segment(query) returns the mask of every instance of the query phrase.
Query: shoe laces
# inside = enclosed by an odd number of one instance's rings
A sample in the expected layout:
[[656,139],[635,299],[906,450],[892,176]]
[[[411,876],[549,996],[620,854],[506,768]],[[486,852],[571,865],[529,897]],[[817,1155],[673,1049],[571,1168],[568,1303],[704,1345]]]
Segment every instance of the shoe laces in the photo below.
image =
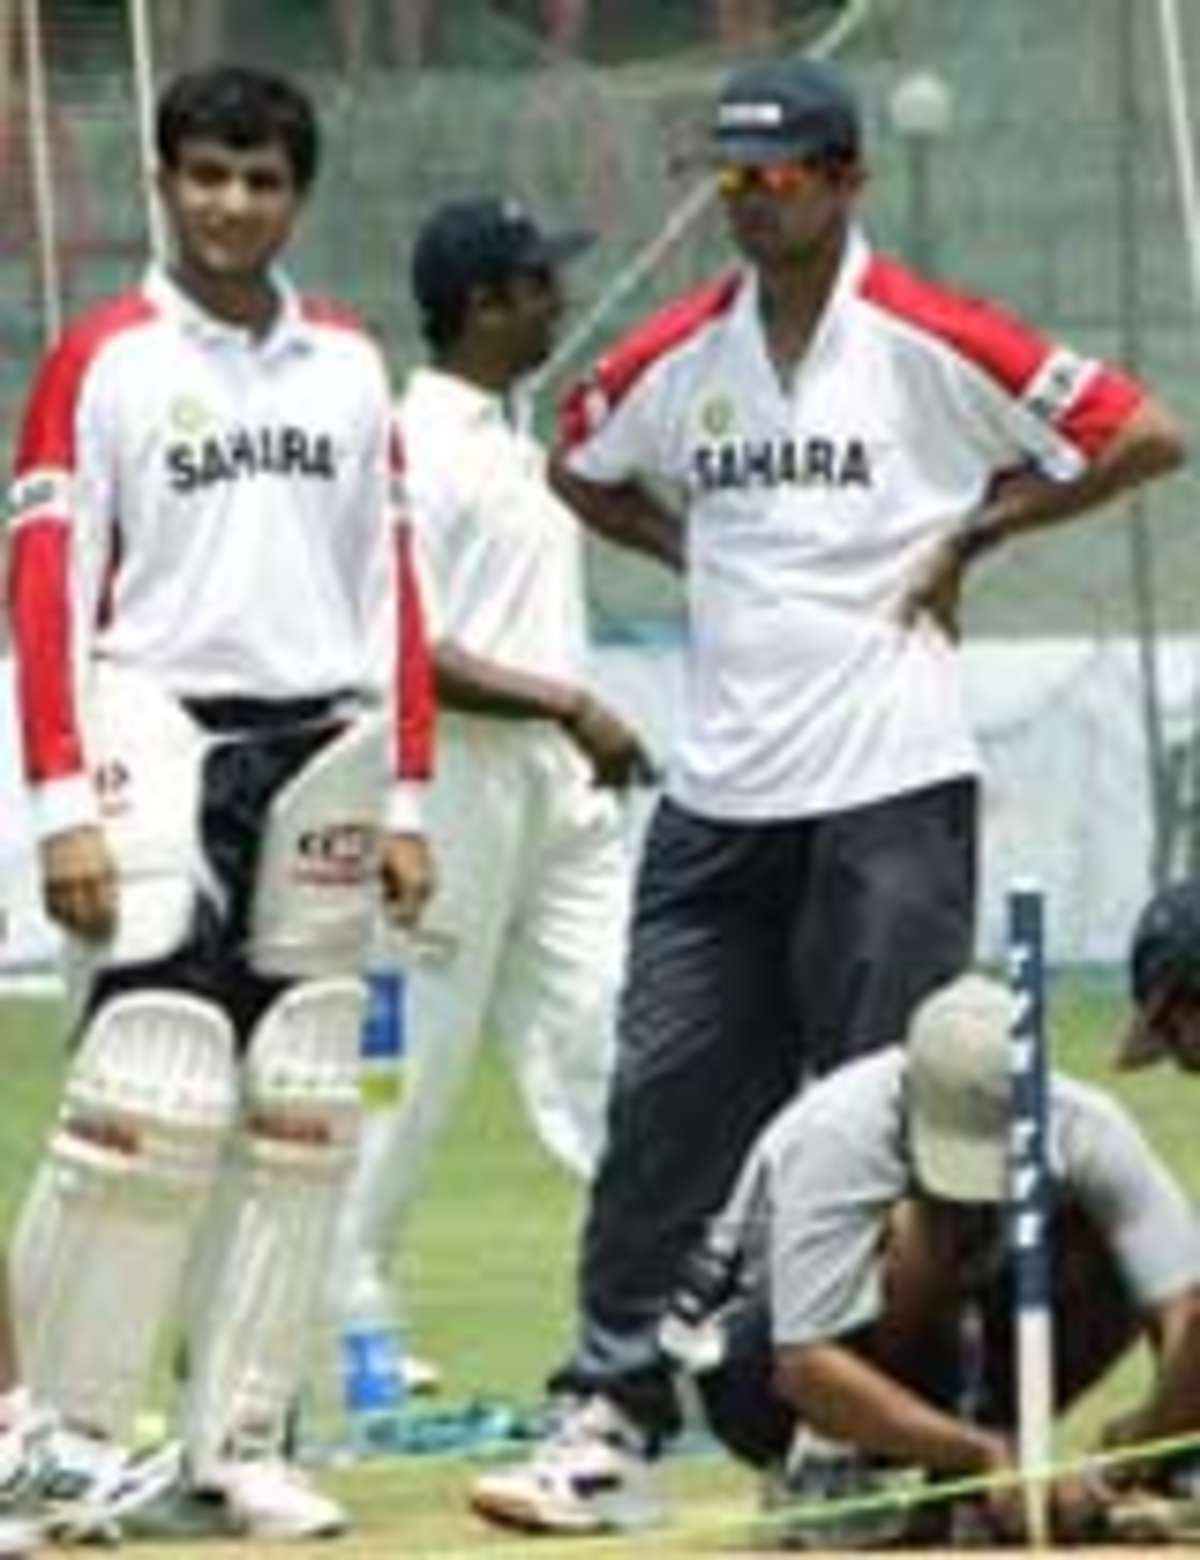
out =
[[574,1399],[562,1405],[551,1424],[548,1436],[542,1443],[535,1457],[536,1462],[552,1466],[577,1459],[581,1452],[602,1450],[611,1453],[637,1455],[638,1448],[633,1444],[636,1432],[625,1423],[620,1411],[603,1399],[595,1397],[586,1399]]

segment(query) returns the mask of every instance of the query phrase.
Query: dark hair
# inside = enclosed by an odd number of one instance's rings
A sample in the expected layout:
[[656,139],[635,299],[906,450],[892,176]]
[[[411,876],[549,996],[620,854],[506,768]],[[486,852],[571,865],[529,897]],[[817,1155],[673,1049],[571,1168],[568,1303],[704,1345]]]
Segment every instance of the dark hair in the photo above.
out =
[[319,133],[311,100],[306,93],[281,76],[237,65],[215,65],[180,75],[165,89],[158,102],[156,122],[156,149],[163,164],[170,169],[177,165],[182,144],[187,140],[208,139],[242,150],[278,140],[286,151],[296,188],[303,194],[315,178],[319,157]]

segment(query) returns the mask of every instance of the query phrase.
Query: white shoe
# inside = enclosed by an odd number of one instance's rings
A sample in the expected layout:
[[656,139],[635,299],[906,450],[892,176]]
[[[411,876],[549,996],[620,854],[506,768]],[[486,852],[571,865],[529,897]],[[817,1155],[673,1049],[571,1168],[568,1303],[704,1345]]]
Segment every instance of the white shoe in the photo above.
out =
[[[178,1442],[134,1453],[109,1439],[69,1428],[44,1411],[34,1409],[0,1437],[0,1508],[19,1508],[4,1511],[4,1518],[31,1519],[43,1533],[69,1540],[92,1539],[109,1542],[120,1538],[120,1520],[155,1501],[180,1480],[183,1452]],[[0,1555],[7,1553],[0,1541]]]
[[33,1555],[43,1535],[44,1530],[36,1518],[7,1514],[0,1517],[0,1556],[5,1560],[22,1560]]
[[204,1478],[204,1490],[214,1492],[223,1497],[230,1526],[246,1536],[267,1540],[294,1540],[337,1536],[349,1528],[349,1518],[344,1508],[316,1488],[298,1466],[275,1457],[229,1459],[216,1464]]
[[183,1459],[182,1447],[178,1441],[133,1452],[118,1443],[59,1425],[51,1431],[45,1444],[46,1462],[37,1482],[47,1532],[56,1537],[71,1540],[91,1539],[111,1542],[120,1536],[120,1521],[153,1503],[180,1482]]
[[575,1534],[641,1530],[660,1525],[665,1520],[665,1506],[636,1428],[615,1405],[595,1396],[569,1409],[556,1430],[527,1462],[480,1475],[471,1486],[469,1500],[475,1512],[490,1522],[527,1531]]

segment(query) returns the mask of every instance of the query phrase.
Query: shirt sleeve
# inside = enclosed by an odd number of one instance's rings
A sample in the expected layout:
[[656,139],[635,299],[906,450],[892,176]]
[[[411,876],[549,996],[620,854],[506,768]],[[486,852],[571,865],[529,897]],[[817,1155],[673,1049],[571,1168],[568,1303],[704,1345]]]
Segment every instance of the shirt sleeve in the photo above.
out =
[[395,603],[395,624],[392,649],[393,767],[394,779],[385,820],[390,831],[403,832],[420,827],[419,799],[433,769],[434,696],[432,675],[418,573],[414,555],[411,520],[405,495],[403,443],[397,428],[389,424],[389,505]]
[[462,477],[455,460],[461,461],[466,452],[449,449],[436,429],[424,427],[406,411],[403,402],[397,414],[397,427],[404,452],[406,505],[409,516],[413,563],[417,576],[427,632],[431,643],[456,635],[454,590],[459,534]]
[[422,798],[433,769],[435,702],[419,572],[415,559],[403,439],[393,416],[389,392],[381,367],[377,395],[372,400],[364,453],[369,481],[360,508],[370,532],[366,543],[368,563],[356,560],[365,591],[371,683],[388,713],[390,786],[385,811],[385,826],[389,832],[415,832],[421,829]]
[[771,1236],[768,1255],[773,1337],[779,1347],[835,1340],[876,1320],[883,1306],[882,1263],[888,1200],[853,1191],[857,1178],[846,1173],[857,1151],[828,1120],[812,1131],[796,1135],[783,1147],[775,1161],[771,1187]]
[[559,453],[569,471],[581,478],[602,485],[619,485],[635,477],[658,475],[662,466],[654,412],[654,376],[650,376],[619,397],[607,378],[603,361],[589,378],[574,386],[564,399],[560,413]]
[[1114,1101],[1093,1090],[1080,1090],[1078,1104],[1071,1114],[1065,1150],[1068,1186],[1107,1238],[1135,1297],[1144,1305],[1162,1302],[1200,1282],[1200,1225],[1182,1188],[1162,1163],[1132,1118]]
[[955,423],[982,453],[990,468],[1000,470],[1031,463],[1056,480],[1072,480],[1098,457],[1141,403],[1145,392],[1134,380],[1117,369],[1045,337],[1024,322],[990,305],[975,304],[965,318],[961,352],[948,379]]
[[41,364],[27,402],[18,441],[10,501],[7,587],[24,771],[31,794],[35,832],[42,838],[98,820],[98,807],[86,760],[81,694],[91,632],[111,609],[111,588],[119,551],[113,430],[107,427],[103,375],[85,345],[70,331]]

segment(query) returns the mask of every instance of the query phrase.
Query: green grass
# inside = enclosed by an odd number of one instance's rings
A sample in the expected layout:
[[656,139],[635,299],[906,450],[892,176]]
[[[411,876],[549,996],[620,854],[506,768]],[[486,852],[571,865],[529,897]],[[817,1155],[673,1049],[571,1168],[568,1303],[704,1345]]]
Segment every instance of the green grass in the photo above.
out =
[[[412,1229],[405,1280],[414,1340],[446,1369],[445,1402],[458,1402],[482,1396],[533,1405],[540,1397],[543,1375],[569,1343],[574,1236],[579,1203],[575,1186],[543,1157],[525,1126],[502,1064],[488,1056],[435,1163],[427,1195]],[[350,1504],[359,1522],[358,1534],[336,1553],[372,1555],[526,1555],[535,1547],[540,1560],[580,1551],[578,1545],[514,1540],[486,1531],[465,1512],[462,1496],[476,1463],[437,1457],[414,1457],[332,1472],[330,1482]],[[1109,1070],[1112,1041],[1122,1013],[1118,987],[1107,977],[1074,975],[1057,979],[1051,993],[1057,1064],[1114,1088],[1136,1112],[1154,1142],[1194,1195],[1200,1195],[1200,1150],[1195,1126],[1200,1094],[1193,1084],[1162,1070],[1120,1079]],[[10,1224],[51,1111],[62,1061],[54,1004],[0,998],[7,1085],[0,1117],[4,1172],[0,1180],[0,1219]],[[753,1507],[752,1486],[746,1475],[716,1456],[676,1459],[666,1470],[680,1516],[679,1529],[638,1544],[587,1543],[587,1554],[684,1554],[740,1540]],[[1061,1438],[1064,1451],[1076,1451],[1135,1389],[1145,1365],[1136,1361],[1077,1411]],[[183,1546],[138,1545],[137,1553],[153,1560],[179,1556]],[[205,1545],[217,1557],[227,1546]]]

